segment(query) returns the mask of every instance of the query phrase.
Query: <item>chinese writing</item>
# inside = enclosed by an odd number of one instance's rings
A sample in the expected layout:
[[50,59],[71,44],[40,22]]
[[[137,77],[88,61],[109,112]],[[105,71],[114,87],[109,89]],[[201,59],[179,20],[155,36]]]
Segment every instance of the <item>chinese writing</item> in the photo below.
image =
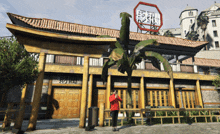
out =
[[150,24],[156,25],[160,25],[160,14],[158,13],[156,13],[148,11],[141,10],[137,10],[136,17],[137,15],[137,22],[141,23]]
[[74,84],[72,83],[76,84],[77,82],[77,77],[70,76],[72,77],[68,76],[60,76],[60,82],[58,83],[67,84]]

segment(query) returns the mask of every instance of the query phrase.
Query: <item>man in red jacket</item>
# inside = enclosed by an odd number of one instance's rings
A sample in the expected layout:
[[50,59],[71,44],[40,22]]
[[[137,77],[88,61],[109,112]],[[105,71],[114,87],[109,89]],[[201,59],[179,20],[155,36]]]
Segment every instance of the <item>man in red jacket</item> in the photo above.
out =
[[117,127],[118,113],[119,109],[120,109],[118,100],[119,101],[123,102],[122,101],[122,100],[118,95],[116,90],[114,90],[113,93],[109,98],[109,100],[111,105],[112,119],[113,127],[113,131],[117,131],[119,130],[115,127]]

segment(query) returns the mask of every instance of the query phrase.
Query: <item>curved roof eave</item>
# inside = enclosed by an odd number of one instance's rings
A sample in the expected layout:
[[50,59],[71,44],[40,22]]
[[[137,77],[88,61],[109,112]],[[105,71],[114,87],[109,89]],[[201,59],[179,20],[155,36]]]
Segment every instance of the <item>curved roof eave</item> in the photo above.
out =
[[[67,32],[72,33],[73,36],[76,36],[73,34],[78,34],[82,35],[80,38],[84,35],[94,36],[93,37],[101,35],[108,35],[114,38],[120,38],[120,31],[118,30],[93,26],[84,25],[80,24],[73,23],[60,21],[50,19],[40,18],[32,18],[14,14],[10,13],[7,13],[9,17],[12,21],[14,24],[29,28],[31,28],[37,31],[44,31],[51,32],[51,29],[55,31],[52,33],[64,35],[63,34],[58,32]],[[157,39],[158,43],[163,44],[171,45],[172,46],[176,46],[189,47],[194,48],[208,43],[209,42],[198,41],[194,41],[178,38],[172,37],[168,37],[156,35],[145,34],[134,32],[130,32],[129,38],[130,40],[141,41],[151,39]],[[71,34],[67,34],[64,36],[69,36],[69,38]]]
[[19,26],[12,24],[8,24],[7,22],[6,27],[7,28],[13,33],[15,31],[21,32],[24,33],[32,34],[32,35],[48,37],[53,38],[60,39],[64,40],[63,39],[71,41],[71,40],[74,41],[81,41],[98,42],[115,42],[118,40],[115,38],[101,38],[89,37],[75,36],[71,35],[67,35],[56,33],[54,33],[46,31],[42,31],[30,28],[22,27],[23,26]]

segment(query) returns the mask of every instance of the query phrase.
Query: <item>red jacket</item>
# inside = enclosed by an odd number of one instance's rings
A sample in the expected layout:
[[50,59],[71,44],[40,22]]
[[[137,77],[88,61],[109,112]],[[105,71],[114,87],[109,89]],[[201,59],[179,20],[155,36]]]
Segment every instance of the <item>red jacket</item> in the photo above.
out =
[[115,98],[115,94],[114,94],[110,96],[109,99],[111,106],[111,111],[119,110],[120,109],[119,104],[118,100],[119,101],[123,102],[122,101],[122,100],[118,95],[118,98]]

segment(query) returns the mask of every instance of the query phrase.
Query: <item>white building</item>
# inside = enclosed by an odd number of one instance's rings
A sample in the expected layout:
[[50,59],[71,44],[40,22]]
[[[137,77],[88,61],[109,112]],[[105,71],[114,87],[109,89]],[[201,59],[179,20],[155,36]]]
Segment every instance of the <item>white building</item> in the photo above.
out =
[[199,33],[198,41],[204,41],[204,31],[201,29],[202,28],[197,26],[197,18],[200,16],[205,14],[205,15],[209,17],[209,22],[205,31],[205,37],[207,42],[208,40],[209,44],[207,45],[207,49],[210,51],[206,51],[205,48],[203,49],[198,53],[197,53],[195,57],[203,58],[216,59],[220,59],[220,50],[219,46],[220,40],[219,35],[220,37],[220,4],[218,3],[214,3],[213,5],[198,14],[198,10],[189,6],[188,6],[181,12],[179,17],[180,21],[180,28],[162,29],[159,31],[162,36],[167,30],[168,30],[172,32],[175,37],[180,37],[185,39],[187,34],[192,31],[197,31],[198,35]]

